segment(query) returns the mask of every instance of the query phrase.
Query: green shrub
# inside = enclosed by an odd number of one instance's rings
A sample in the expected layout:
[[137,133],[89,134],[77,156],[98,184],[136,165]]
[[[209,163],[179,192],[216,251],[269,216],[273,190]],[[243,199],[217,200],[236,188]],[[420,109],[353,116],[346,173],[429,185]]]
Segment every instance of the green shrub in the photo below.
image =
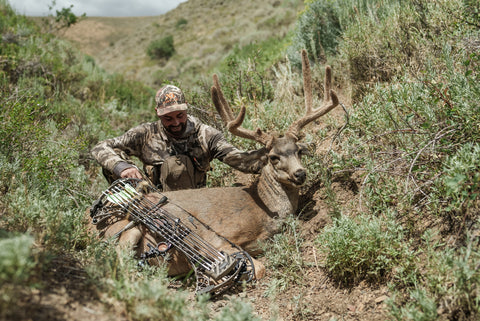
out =
[[436,196],[447,204],[444,208],[445,213],[452,213],[453,218],[458,221],[464,221],[467,216],[469,221],[478,217],[480,212],[480,203],[478,202],[480,195],[480,144],[465,143],[455,154],[450,156],[445,160],[444,165],[443,174],[437,182]]
[[147,49],[147,53],[150,58],[153,59],[167,59],[171,57],[175,52],[174,44],[174,40],[172,35],[169,35],[165,37],[154,41],[150,43]]
[[266,294],[273,297],[280,292],[283,291],[293,284],[303,284],[304,280],[306,263],[304,260],[301,248],[304,242],[299,230],[299,222],[293,216],[289,216],[286,220],[282,232],[273,236],[272,240],[266,241],[262,245],[267,261],[266,268],[273,272],[273,278],[275,281],[270,284]]
[[[0,0],[0,14],[2,18],[0,21],[0,32],[4,38],[3,37],[2,42],[8,43],[12,41],[14,43],[20,40],[24,40],[23,36],[35,30],[35,23],[26,17],[22,15],[17,15],[14,11],[10,4],[10,0]],[[24,32],[14,32],[12,35],[13,28],[10,28],[15,25],[19,27],[18,29],[22,28]],[[1,50],[0,54],[2,54]]]
[[379,281],[391,279],[397,279],[407,283],[415,271],[415,254],[409,250],[409,244],[405,240],[405,233],[402,227],[395,222],[392,217],[380,218],[360,215],[355,218],[343,216],[335,220],[333,225],[326,228],[318,238],[316,243],[322,253],[326,255],[325,266],[332,278],[343,284],[351,284],[362,280],[373,281]]
[[477,320],[480,314],[480,272],[478,268],[480,264],[480,254],[478,250],[478,239],[468,239],[466,246],[455,249],[444,245],[439,241],[438,234],[428,229],[424,235],[424,243],[422,244],[423,258],[421,262],[423,271],[421,280],[408,290],[405,296],[397,292],[397,296],[388,302],[391,315],[398,320],[438,320],[439,313],[446,319],[451,320],[455,319],[462,320]]
[[48,134],[44,127],[39,125],[45,116],[46,106],[44,101],[40,99],[30,98],[19,98],[21,99],[10,98],[2,91],[0,97],[3,103],[3,107],[0,111],[0,137],[2,137],[0,144],[0,152],[7,157],[10,158],[23,154],[28,157],[31,156],[38,151],[37,146],[31,144],[32,139],[40,141],[45,140]]
[[21,284],[28,280],[35,265],[32,255],[33,237],[29,235],[25,234],[16,235],[0,230],[0,280],[2,284],[8,283]]
[[8,233],[0,228],[0,284],[2,284],[0,295],[0,319],[9,319],[9,315],[14,312],[17,300],[19,300],[23,294],[22,287],[30,287],[33,283],[31,279],[36,265],[32,249],[34,240],[32,236],[25,234],[18,234]]
[[363,168],[365,172],[363,193],[367,196],[365,200],[373,214],[381,212],[387,207],[400,205],[405,206],[411,201],[416,207],[420,204],[430,204],[432,212],[437,210],[433,206],[445,201],[444,188],[438,193],[431,189],[436,186],[435,181],[443,170],[443,163],[448,155],[454,155],[462,145],[478,141],[479,108],[476,100],[480,99],[480,89],[478,79],[478,69],[470,56],[468,60],[461,56],[457,60],[452,59],[452,48],[447,46],[442,53],[442,68],[428,68],[421,77],[415,78],[405,76],[396,80],[395,86],[376,85],[350,115],[350,125],[344,132],[353,145],[345,144],[339,147],[344,153],[336,167]]
[[464,17],[466,23],[476,27],[478,31],[479,28],[480,30],[480,9],[479,4],[477,0],[463,0],[463,4],[464,8],[463,12],[465,16],[465,19]]
[[438,320],[439,316],[437,310],[438,308],[434,298],[427,293],[426,289],[420,288],[416,288],[409,292],[409,298],[408,302],[404,302],[401,306],[396,306],[392,304],[393,300],[387,301],[391,308],[390,313],[395,319],[401,321],[405,320],[420,321],[433,321]]
[[[56,10],[56,16],[55,21],[60,24],[60,26],[68,28],[79,21],[79,17],[76,16],[72,11],[73,5],[70,5],[69,9],[64,7],[60,10]],[[82,17],[86,16],[86,14],[83,14]]]
[[369,11],[358,14],[345,30],[344,35],[344,42],[339,50],[350,67],[350,79],[354,85],[353,92],[354,101],[361,99],[368,89],[367,84],[390,81],[397,75],[404,71],[399,66],[405,67],[423,65],[424,59],[421,35],[418,31],[425,27],[422,23],[422,14],[429,15],[427,7],[422,7],[427,12],[419,12],[410,1],[404,2],[393,0],[387,1],[381,6],[375,6],[371,1],[368,7]]
[[241,97],[245,97],[248,101],[256,103],[273,99],[274,92],[272,82],[272,76],[269,68],[283,58],[282,55],[285,50],[286,44],[285,39],[280,39],[272,37],[262,42],[256,43],[252,43],[243,47],[234,47],[231,53],[220,63],[219,70],[219,75],[222,86],[222,90],[227,98],[232,101]]
[[187,23],[188,25],[188,20],[184,18],[179,18],[181,19],[178,19],[175,25],[176,28],[180,28],[186,25]]
[[306,8],[302,13],[297,20],[295,30],[292,41],[292,45],[288,51],[290,60],[296,67],[301,67],[301,61],[298,54],[302,49],[306,49],[308,53],[309,57],[312,61],[325,61],[327,53],[332,54],[336,52],[342,30],[339,19],[337,6],[338,4],[333,1],[315,0],[306,2]]

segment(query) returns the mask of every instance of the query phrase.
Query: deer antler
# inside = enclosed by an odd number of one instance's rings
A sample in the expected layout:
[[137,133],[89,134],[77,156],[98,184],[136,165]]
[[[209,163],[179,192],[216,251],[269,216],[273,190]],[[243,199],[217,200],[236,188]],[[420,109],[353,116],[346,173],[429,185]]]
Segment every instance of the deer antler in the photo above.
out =
[[254,131],[240,127],[244,120],[246,112],[246,108],[243,104],[239,113],[236,118],[235,118],[231,109],[223,94],[217,75],[213,74],[213,80],[214,84],[211,88],[211,94],[213,102],[227,129],[233,134],[240,137],[256,141],[262,144],[268,148],[272,141],[273,135],[263,132],[259,127]]
[[321,107],[312,110],[313,101],[312,96],[312,86],[311,71],[308,56],[306,50],[302,49],[302,70],[304,82],[305,106],[305,115],[301,118],[292,123],[286,134],[291,135],[298,138],[301,130],[304,126],[329,112],[330,111],[339,104],[338,98],[335,92],[331,89],[332,85],[332,74],[330,66],[326,66],[325,82],[324,87],[324,101]]

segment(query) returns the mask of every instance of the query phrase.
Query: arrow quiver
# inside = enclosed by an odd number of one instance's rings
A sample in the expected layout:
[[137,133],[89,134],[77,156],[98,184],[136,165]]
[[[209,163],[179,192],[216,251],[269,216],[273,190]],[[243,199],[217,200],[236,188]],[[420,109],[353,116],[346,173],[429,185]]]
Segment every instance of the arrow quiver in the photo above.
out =
[[[118,220],[128,218],[131,222],[114,236],[118,236],[126,230],[138,224],[143,225],[153,235],[162,240],[154,245],[148,244],[149,250],[143,253],[141,257],[143,262],[152,257],[165,256],[172,247],[178,250],[185,255],[195,273],[197,282],[196,293],[201,294],[208,293],[215,296],[227,290],[237,283],[253,281],[254,277],[254,266],[251,257],[239,247],[218,234],[207,225],[200,221],[187,211],[177,206],[178,210],[174,215],[162,208],[169,201],[160,191],[143,180],[129,178],[116,180],[93,204],[90,213],[93,224],[104,223],[114,217]],[[221,242],[230,246],[229,253],[219,250],[211,244]]]

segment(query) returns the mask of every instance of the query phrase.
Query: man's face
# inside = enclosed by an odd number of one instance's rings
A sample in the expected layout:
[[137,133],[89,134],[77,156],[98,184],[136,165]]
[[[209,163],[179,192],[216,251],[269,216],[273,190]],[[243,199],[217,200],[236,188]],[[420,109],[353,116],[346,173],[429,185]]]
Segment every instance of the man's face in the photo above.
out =
[[159,117],[165,129],[171,134],[178,137],[182,135],[185,131],[186,127],[187,115],[186,111],[175,111]]

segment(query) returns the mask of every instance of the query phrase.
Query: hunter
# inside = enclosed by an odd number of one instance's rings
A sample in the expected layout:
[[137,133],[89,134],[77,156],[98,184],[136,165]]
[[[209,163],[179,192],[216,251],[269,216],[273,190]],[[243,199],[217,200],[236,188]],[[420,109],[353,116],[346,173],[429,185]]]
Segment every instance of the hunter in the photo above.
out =
[[[206,175],[210,168],[210,162],[215,158],[238,170],[247,173],[259,173],[264,164],[261,159],[265,154],[265,148],[249,151],[241,151],[228,142],[220,131],[203,123],[198,119],[187,113],[189,107],[185,99],[184,93],[177,87],[170,85],[165,85],[159,90],[155,97],[156,105],[155,109],[160,121],[142,124],[129,130],[121,136],[105,140],[97,144],[91,151],[92,155],[102,167],[103,174],[109,183],[120,178],[143,178],[148,177],[154,185],[164,191],[204,187],[206,186]],[[136,156],[143,164],[144,175],[129,157]]]

